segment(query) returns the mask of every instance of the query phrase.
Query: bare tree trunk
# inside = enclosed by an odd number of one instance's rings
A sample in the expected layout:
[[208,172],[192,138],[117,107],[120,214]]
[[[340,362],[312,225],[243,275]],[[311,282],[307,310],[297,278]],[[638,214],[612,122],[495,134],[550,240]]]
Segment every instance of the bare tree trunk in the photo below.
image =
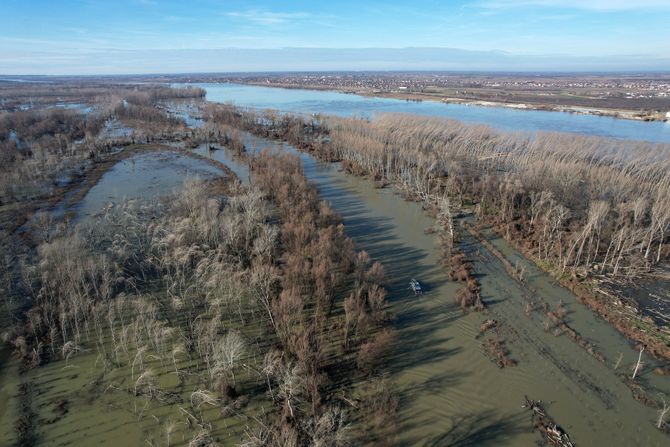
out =
[[665,423],[665,416],[670,410],[670,406],[668,406],[663,396],[661,396],[663,405],[663,408],[659,410],[659,415],[657,421],[656,426],[658,429],[662,429],[664,427]]
[[642,352],[643,354],[645,347],[644,349],[644,345],[639,352],[639,356],[632,376],[632,380],[635,380],[635,378],[641,365],[641,360]]
[[620,365],[621,362],[623,358],[623,353],[620,353],[616,363],[614,367],[614,370],[617,370]]

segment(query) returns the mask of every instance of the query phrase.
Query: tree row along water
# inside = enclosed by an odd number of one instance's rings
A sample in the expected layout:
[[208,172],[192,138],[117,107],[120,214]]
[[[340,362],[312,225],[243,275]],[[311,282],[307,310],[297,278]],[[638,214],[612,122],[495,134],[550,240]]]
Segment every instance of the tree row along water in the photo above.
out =
[[[522,284],[509,276],[499,259],[472,237],[464,234],[462,245],[474,265],[489,312],[464,314],[453,300],[459,285],[450,281],[440,266],[440,253],[435,237],[423,232],[435,222],[424,213],[419,204],[405,201],[390,189],[377,190],[371,181],[345,174],[335,165],[320,162],[308,155],[300,153],[307,177],[317,184],[321,196],[343,217],[347,233],[363,249],[386,266],[398,342],[389,361],[393,382],[401,396],[400,413],[400,445],[531,445],[538,436],[531,431],[530,414],[520,407],[524,396],[542,400],[553,417],[582,445],[663,445],[668,439],[653,427],[656,411],[637,403],[613,367],[621,354],[621,371],[628,371],[637,358],[637,353],[622,336],[579,304],[569,292],[555,284],[501,239],[489,236],[495,247],[511,260],[524,263],[528,272],[526,282]],[[100,418],[76,420],[75,425],[47,427],[45,439],[57,439],[59,444],[82,441],[97,432],[97,439],[136,439],[143,436],[134,416],[126,412],[99,412]],[[543,318],[525,309],[539,298],[553,307],[562,301],[567,309],[569,325],[598,346],[607,361],[599,362],[566,336],[555,336],[543,328]],[[50,365],[39,373],[38,386],[48,391],[37,399],[46,400],[77,387],[96,386],[73,373],[78,361],[66,368],[61,364]],[[500,369],[489,359],[479,335],[480,325],[485,318],[494,318],[503,332],[510,354],[518,363],[515,367]],[[243,181],[249,182],[250,176],[246,163],[225,150],[211,152],[204,145],[195,151],[227,164]],[[298,152],[288,145],[245,135],[245,144],[249,152],[269,147],[282,151]],[[667,394],[669,384],[645,367],[642,379]],[[417,299],[407,288],[408,279],[420,278],[427,293]],[[105,408],[103,399],[99,402],[85,402],[87,415]],[[86,210],[103,206],[107,198],[90,196]],[[81,356],[81,365],[92,363],[90,356]],[[114,175],[106,179],[114,189]],[[124,176],[118,176],[124,182],[133,182]]]
[[[348,236],[386,268],[398,343],[389,361],[395,385],[401,394],[400,417],[401,445],[531,445],[536,437],[532,432],[529,413],[521,407],[524,396],[544,401],[551,414],[580,445],[665,445],[667,437],[653,426],[657,412],[634,400],[631,391],[617,374],[629,375],[638,353],[624,337],[578,302],[570,292],[558,285],[500,238],[490,236],[494,246],[513,262],[522,263],[527,272],[526,282],[520,283],[509,275],[502,263],[475,239],[466,234],[462,242],[482,285],[482,296],[488,310],[486,314],[477,313],[463,314],[454,299],[459,284],[449,281],[440,264],[440,253],[435,236],[423,232],[434,224],[418,203],[405,201],[390,189],[377,189],[372,181],[345,174],[334,164],[321,162],[287,145],[245,134],[245,145],[248,151],[270,148],[300,154],[308,178],[316,183],[320,193],[343,218]],[[606,359],[600,362],[567,336],[556,336],[544,329],[542,313],[527,312],[528,304],[537,304],[541,299],[553,308],[561,302],[567,309],[569,325],[593,344]],[[518,363],[515,367],[501,369],[491,362],[483,346],[484,338],[478,337],[483,320],[492,318],[498,322],[511,355]],[[225,151],[213,151],[210,155],[227,164],[243,179],[249,176],[245,163]],[[656,376],[651,372],[654,361],[648,358],[643,379],[650,387],[668,393],[670,388],[667,378]],[[420,278],[428,293],[416,298],[406,286],[410,278]],[[623,360],[616,371],[615,366],[620,355]]]
[[545,132],[565,132],[622,139],[655,142],[670,142],[670,123],[637,121],[600,116],[548,111],[520,110],[501,107],[492,107],[458,104],[447,104],[433,101],[411,102],[397,99],[368,97],[331,91],[291,89],[232,84],[176,84],[180,86],[196,86],[206,89],[208,101],[224,103],[231,102],[239,106],[260,109],[272,109],[285,112],[298,113],[370,117],[376,114],[389,112],[448,118],[470,123],[485,124],[504,131]]

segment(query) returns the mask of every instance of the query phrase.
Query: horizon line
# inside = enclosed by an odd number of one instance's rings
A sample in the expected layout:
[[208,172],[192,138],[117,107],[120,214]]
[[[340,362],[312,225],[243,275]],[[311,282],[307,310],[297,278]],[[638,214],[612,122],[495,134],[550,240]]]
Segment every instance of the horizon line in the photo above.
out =
[[270,75],[285,74],[356,74],[377,73],[384,74],[401,73],[410,74],[414,73],[459,74],[491,74],[524,75],[567,75],[571,74],[590,75],[670,75],[670,69],[610,70],[500,70],[493,69],[487,70],[478,69],[462,70],[428,69],[364,69],[318,70],[270,70],[226,71],[198,71],[190,72],[176,71],[150,72],[104,73],[86,74],[82,73],[64,74],[37,74],[33,73],[15,74],[6,74],[0,73],[0,81],[13,82],[22,78],[84,78],[107,77],[123,77],[180,76],[209,75],[225,76],[240,75],[261,75],[266,74]]

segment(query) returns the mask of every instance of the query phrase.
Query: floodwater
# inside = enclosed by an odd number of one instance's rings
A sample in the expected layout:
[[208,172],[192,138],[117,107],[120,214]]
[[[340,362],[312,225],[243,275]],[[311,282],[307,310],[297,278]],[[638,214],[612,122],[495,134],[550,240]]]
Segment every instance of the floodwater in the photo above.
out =
[[[372,182],[338,172],[332,165],[324,165],[303,154],[307,175],[317,183],[321,194],[343,217],[347,233],[376,260],[383,262],[389,276],[391,310],[396,316],[397,346],[390,363],[393,378],[401,393],[400,418],[401,445],[532,445],[537,436],[531,433],[530,415],[520,407],[524,396],[545,402],[547,410],[568,432],[578,445],[644,446],[667,445],[668,438],[654,427],[655,412],[634,400],[630,391],[613,369],[619,354],[623,354],[620,370],[628,374],[638,355],[620,334],[576,301],[570,292],[553,283],[544,273],[526,263],[528,274],[527,284],[521,285],[507,274],[502,264],[473,239],[464,237],[466,250],[475,261],[475,270],[482,285],[482,296],[488,307],[487,313],[462,314],[453,301],[459,285],[448,281],[439,264],[440,259],[435,237],[424,234],[424,229],[433,225],[433,220],[425,216],[419,204],[406,202],[389,190],[376,190]],[[595,344],[607,360],[607,365],[599,362],[569,338],[545,332],[541,313],[525,315],[526,302],[539,298],[554,308],[561,300],[568,309],[567,323]],[[519,362],[515,367],[500,369],[488,359],[477,336],[481,322],[488,317],[497,320],[512,357]],[[670,394],[669,380],[652,374],[652,360],[648,359],[642,380]],[[415,298],[406,287],[410,278],[418,278],[428,288],[425,295]],[[512,259],[523,259],[500,239],[495,239],[499,249]]]
[[[316,184],[321,195],[343,218],[347,234],[376,260],[381,261],[387,270],[390,310],[395,317],[396,346],[388,361],[392,380],[401,397],[399,416],[399,445],[444,446],[448,445],[507,446],[533,445],[540,436],[532,431],[530,413],[520,407],[524,396],[542,401],[550,415],[566,430],[577,445],[640,446],[667,446],[668,437],[653,427],[657,411],[636,402],[621,376],[629,376],[638,353],[624,337],[578,302],[570,292],[562,288],[502,240],[489,234],[490,241],[514,264],[523,264],[527,272],[524,284],[510,277],[499,260],[466,233],[461,241],[481,284],[487,312],[463,314],[453,300],[461,284],[450,282],[440,265],[440,253],[435,237],[423,232],[435,222],[422,211],[420,204],[405,201],[388,189],[376,189],[372,182],[340,172],[335,164],[323,163],[286,145],[244,134],[248,152],[269,148],[296,153],[302,159],[307,177]],[[118,390],[100,387],[102,383],[127,387],[124,376],[103,378],[95,350],[76,357],[68,364],[56,361],[19,377],[15,360],[8,361],[7,352],[0,352],[0,397],[5,398],[5,409],[0,411],[0,440],[13,441],[17,386],[20,381],[33,383],[36,390],[33,405],[42,421],[55,421],[39,425],[39,445],[108,445],[163,442],[166,425],[181,418],[174,405],[150,406]],[[138,153],[117,163],[88,193],[76,209],[79,219],[99,212],[106,204],[129,198],[149,198],[171,192],[190,177],[208,178],[225,173],[204,161],[173,152]],[[560,301],[567,308],[567,324],[595,345],[606,361],[600,362],[567,337],[545,332],[542,312],[525,312],[527,304],[541,301],[555,307]],[[480,325],[487,318],[495,319],[516,366],[500,369],[490,360],[482,345],[489,335],[478,337]],[[225,149],[213,150],[203,145],[193,151],[228,165],[246,185],[251,178],[246,162]],[[656,399],[659,391],[670,397],[670,379],[652,374],[655,361],[647,356],[639,379]],[[244,431],[243,421],[228,420],[216,434],[228,445]],[[169,367],[153,362],[160,381],[174,387]],[[417,298],[407,288],[410,277],[420,279],[427,293]],[[187,431],[179,425],[172,445],[187,445]],[[57,403],[64,398],[70,402],[70,411],[64,416],[57,416]],[[251,407],[246,414],[251,415],[260,410]],[[220,420],[220,415],[211,413],[211,420]],[[621,355],[620,367],[614,368]]]
[[183,120],[188,127],[193,128],[197,128],[202,126],[204,122],[200,115],[197,104],[192,101],[187,100],[185,101],[173,101],[166,104],[166,109],[171,116]]
[[288,89],[224,83],[225,84],[188,84],[206,89],[207,93],[206,99],[213,102],[231,102],[240,106],[300,113],[320,113],[345,116],[371,116],[376,113],[397,112],[444,117],[472,123],[486,124],[503,130],[524,131],[556,131],[643,141],[670,143],[670,123],[637,121],[590,115],[583,115],[564,112],[540,111],[458,104],[451,104],[429,101],[417,102],[385,98],[375,98],[337,92],[297,89]]
[[111,203],[118,203],[123,200],[136,198],[149,199],[167,194],[182,186],[186,178],[195,178],[208,179],[225,174],[222,170],[204,161],[171,151],[138,153],[120,161],[104,174],[98,183],[90,189],[82,201],[74,208],[78,216],[91,216],[101,211],[104,206]]
[[126,137],[133,135],[133,129],[124,126],[119,120],[115,119],[110,119],[105,122],[105,126],[102,130],[100,136],[101,139],[110,139]]
[[[193,433],[184,422],[186,417],[179,407],[188,406],[191,391],[201,388],[202,384],[187,377],[183,386],[179,384],[174,370],[198,369],[202,367],[183,354],[175,364],[148,355],[144,365],[154,372],[159,388],[173,391],[171,404],[151,401],[143,397],[135,397],[132,392],[132,376],[128,365],[118,369],[110,369],[107,355],[116,348],[107,328],[103,328],[103,335],[96,347],[95,334],[87,333],[85,348],[68,361],[55,361],[23,373],[19,372],[18,359],[11,355],[8,346],[0,345],[0,446],[17,444],[15,425],[20,414],[18,409],[26,399],[18,395],[19,384],[30,384],[30,407],[35,413],[36,445],[62,446],[121,445],[188,445]],[[77,221],[83,221],[98,213],[108,204],[135,198],[150,200],[178,189],[189,178],[207,179],[227,175],[224,171],[201,159],[170,151],[153,151],[134,154],[114,165],[72,210],[77,212]],[[256,399],[243,409],[244,417],[223,416],[221,409],[214,407],[203,408],[198,416],[207,422],[215,422],[212,436],[230,445],[242,437],[247,424],[245,417],[259,417],[268,402]],[[179,315],[170,315],[166,318],[179,324]],[[241,393],[257,392],[241,385]],[[258,334],[251,334],[250,341],[257,341]],[[253,365],[250,359],[244,358],[245,363]]]
[[[489,240],[512,264],[523,266],[527,274],[522,284],[509,276],[501,262],[468,234],[463,236],[463,247],[473,261],[487,308],[485,313],[463,314],[454,302],[454,295],[462,285],[448,281],[444,270],[439,267],[440,256],[435,237],[423,232],[435,222],[424,214],[419,204],[405,201],[388,189],[378,190],[370,181],[339,172],[336,165],[321,162],[282,143],[271,141],[245,134],[245,144],[249,153],[265,148],[296,153],[302,159],[307,177],[316,184],[322,197],[343,217],[347,234],[362,248],[384,264],[389,278],[391,310],[395,316],[397,347],[390,361],[393,381],[401,393],[400,418],[401,445],[532,445],[538,436],[532,432],[529,413],[520,407],[524,397],[543,401],[548,412],[571,436],[578,445],[645,446],[667,445],[668,438],[653,426],[657,412],[634,400],[622,377],[630,375],[638,353],[623,336],[577,301],[572,293],[559,285],[500,238],[488,233]],[[603,364],[566,335],[557,336],[544,328],[545,317],[541,311],[526,312],[526,305],[544,302],[554,309],[561,302],[566,309],[568,325],[590,342],[605,359]],[[517,366],[500,369],[489,359],[482,345],[488,336],[477,337],[481,323],[488,318],[495,319],[512,358],[518,362]],[[670,396],[670,380],[651,372],[658,362],[644,355],[644,367],[638,379],[655,400],[659,391]],[[226,150],[211,151],[211,157],[227,164],[242,178],[249,177],[246,164]],[[417,299],[406,287],[410,278],[418,278],[428,291]]]
[[[498,236],[486,235],[492,243],[513,264],[525,267],[526,279],[521,283],[509,276],[501,262],[472,237],[464,233],[462,244],[482,285],[482,297],[488,308],[486,312],[465,314],[455,305],[454,296],[461,284],[448,281],[445,271],[439,267],[440,255],[435,236],[425,234],[424,230],[434,224],[417,203],[405,201],[389,189],[377,190],[371,182],[339,171],[337,165],[321,162],[286,145],[246,135],[245,144],[250,152],[267,147],[298,154],[302,159],[307,177],[317,185],[321,195],[343,218],[347,234],[374,259],[383,262],[387,272],[391,312],[395,315],[396,347],[389,361],[393,382],[401,394],[400,415],[400,445],[487,445],[506,446],[533,445],[539,436],[532,432],[530,413],[520,407],[525,396],[543,402],[548,412],[566,430],[577,445],[642,446],[667,446],[668,437],[655,428],[656,411],[634,400],[622,377],[630,375],[638,353],[623,336],[577,301],[571,292],[557,284]],[[567,336],[545,331],[543,311],[526,312],[527,304],[541,301],[553,308],[562,302],[567,311],[566,321],[575,331],[588,340],[605,359],[603,364]],[[480,325],[487,318],[495,319],[512,358],[518,362],[517,366],[500,369],[487,357],[482,344],[490,334],[478,338]],[[654,400],[660,391],[670,396],[670,379],[652,374],[657,362],[645,356],[644,368],[638,378]],[[212,156],[243,172],[243,161],[224,155],[226,151],[215,151]],[[417,299],[408,289],[409,278],[419,278],[427,292]],[[617,371],[615,365],[622,356]]]
[[637,302],[643,313],[653,319],[657,325],[663,326],[670,330],[670,279],[662,279],[660,280],[648,280],[638,281],[634,285],[626,285],[621,288],[621,292],[626,296],[630,297]]
[[[136,369],[133,377],[129,363],[124,359],[124,366],[111,369],[108,356],[115,348],[107,328],[103,328],[104,335],[95,348],[95,334],[86,336],[90,348],[78,353],[68,361],[51,362],[20,375],[16,358],[4,364],[4,357],[10,354],[0,348],[0,398],[4,399],[0,411],[0,446],[17,445],[14,424],[18,416],[19,399],[16,392],[20,383],[29,384],[31,391],[31,408],[35,412],[36,446],[138,446],[142,445],[161,446],[177,446],[202,445],[189,443],[197,429],[187,426],[184,409],[189,412],[194,411],[189,404],[191,392],[204,386],[198,380],[204,366],[181,354],[175,363],[148,356],[144,361],[145,370],[153,371],[158,387],[171,393],[169,401],[158,401],[133,394],[133,383],[140,373]],[[220,408],[213,406],[201,407],[197,413],[204,423],[213,425],[211,435],[226,445],[234,445],[241,439],[248,424],[247,418],[260,417],[264,407],[271,405],[267,401],[257,399],[252,401],[235,417],[225,416]],[[175,374],[176,370],[194,372],[193,376],[187,374],[182,385]],[[240,383],[240,392],[250,394],[258,391]],[[176,315],[169,315],[168,319],[177,324],[183,324]],[[254,359],[246,356],[241,360],[255,366]],[[238,377],[239,382],[246,380],[246,373],[242,371]],[[258,341],[258,335],[249,334],[249,341]]]
[[[570,434],[576,445],[641,446],[664,446],[669,439],[653,426],[657,412],[637,402],[618,374],[629,375],[638,353],[619,333],[597,317],[499,238],[489,235],[492,243],[513,263],[523,263],[528,275],[524,284],[509,277],[502,264],[477,241],[465,233],[462,243],[481,283],[487,312],[463,314],[453,300],[461,284],[450,282],[440,264],[440,252],[434,236],[423,232],[435,222],[422,211],[420,204],[404,201],[390,189],[375,189],[373,182],[340,172],[336,164],[323,163],[286,145],[244,134],[248,152],[268,148],[295,153],[302,159],[307,177],[317,185],[321,195],[343,218],[347,234],[376,260],[381,261],[387,270],[390,310],[395,317],[396,346],[388,361],[392,380],[401,397],[399,416],[399,445],[444,446],[448,445],[507,446],[533,445],[539,436],[533,433],[529,413],[520,407],[524,396],[543,401],[548,412]],[[39,445],[94,445],[161,441],[168,422],[181,419],[174,405],[145,406],[143,401],[102,384],[128,385],[123,376],[103,377],[94,350],[76,357],[68,364],[58,361],[32,371],[19,380],[32,382],[37,391],[33,404],[40,417],[55,423],[40,426]],[[188,175],[216,175],[215,169],[203,161],[171,152],[138,154],[116,164],[89,193],[78,212],[85,215],[97,212],[105,203],[127,197],[151,197],[179,186]],[[601,363],[566,336],[556,336],[544,330],[541,312],[525,313],[526,303],[541,300],[553,307],[562,302],[568,311],[567,324],[597,346],[607,361]],[[511,356],[519,365],[500,369],[489,359],[482,345],[487,336],[477,338],[483,319],[496,319]],[[225,163],[246,183],[250,173],[244,160],[223,149],[209,152],[203,145],[194,151]],[[670,396],[669,379],[652,374],[654,361],[646,357],[640,381]],[[0,376],[0,396],[12,396],[18,383],[15,362],[10,362]],[[240,436],[244,422],[230,419],[215,433],[228,445]],[[13,409],[0,414],[0,436],[7,441],[13,438]],[[152,362],[159,378],[168,386],[174,386],[169,367]],[[416,298],[407,288],[410,277],[420,279],[427,292]],[[174,445],[187,445],[186,429],[180,425],[173,438]],[[68,399],[71,410],[60,419],[56,411],[59,400]],[[623,358],[617,372],[613,368],[620,354]],[[259,408],[250,407],[245,414],[254,414]],[[211,420],[220,420],[220,415],[212,413]],[[189,401],[185,392],[181,401]]]

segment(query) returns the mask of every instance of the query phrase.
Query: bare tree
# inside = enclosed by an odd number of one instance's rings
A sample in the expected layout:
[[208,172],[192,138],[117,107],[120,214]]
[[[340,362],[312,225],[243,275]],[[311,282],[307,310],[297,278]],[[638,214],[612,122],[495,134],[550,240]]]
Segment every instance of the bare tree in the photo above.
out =
[[634,380],[639,370],[642,365],[642,360],[641,358],[643,353],[646,347],[642,346],[639,352],[639,354],[638,359],[634,368],[633,374],[631,379]]
[[656,426],[659,430],[660,429],[664,428],[666,424],[665,419],[666,414],[670,411],[670,407],[666,402],[664,396],[660,394],[662,402],[662,408],[658,411],[659,414],[657,419]]

